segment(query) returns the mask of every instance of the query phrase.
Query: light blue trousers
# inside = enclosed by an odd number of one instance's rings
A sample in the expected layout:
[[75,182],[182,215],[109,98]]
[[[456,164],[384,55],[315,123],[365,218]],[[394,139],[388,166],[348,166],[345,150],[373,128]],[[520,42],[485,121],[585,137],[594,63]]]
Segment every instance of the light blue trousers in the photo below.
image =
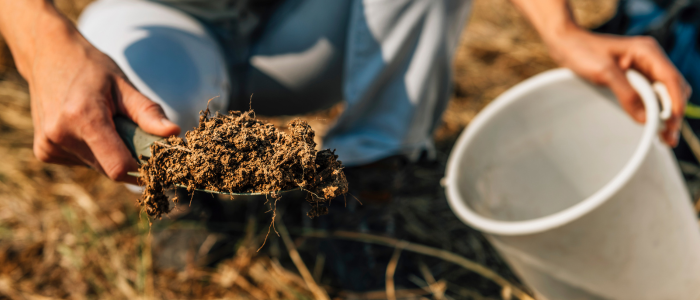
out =
[[168,6],[140,0],[101,0],[90,5],[79,19],[79,29],[90,42],[113,59],[143,94],[162,105],[167,116],[187,131],[197,125],[199,111],[205,107],[208,99],[217,96],[211,103],[210,108],[217,111],[248,108],[250,94],[254,94],[252,106],[259,114],[297,114],[328,107],[340,101],[345,101],[345,110],[324,140],[323,147],[334,149],[346,166],[360,165],[398,154],[403,154],[414,160],[424,151],[433,152],[432,134],[437,125],[450,97],[452,60],[468,15],[470,4],[469,0],[285,0],[265,23],[262,34],[251,43],[244,52],[238,51],[237,45],[223,42],[213,34],[211,28],[188,14]]

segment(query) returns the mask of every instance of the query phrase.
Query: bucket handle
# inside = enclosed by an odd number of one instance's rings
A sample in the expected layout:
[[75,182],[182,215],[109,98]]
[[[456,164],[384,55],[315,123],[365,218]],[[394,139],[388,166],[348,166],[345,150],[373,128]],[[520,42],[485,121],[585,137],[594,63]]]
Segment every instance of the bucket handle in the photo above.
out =
[[[646,77],[634,69],[629,69],[626,74],[627,79],[640,96],[641,97],[649,91],[654,94],[659,107],[659,111],[657,119],[661,122],[657,126],[659,132],[664,130],[666,121],[670,119],[671,115],[672,101],[667,88],[663,83],[657,81],[652,84],[650,84]],[[647,116],[648,119],[651,116]]]
[[657,95],[660,101],[661,105],[661,111],[659,114],[660,119],[663,121],[667,121],[671,116],[671,111],[672,103],[670,95],[666,87],[663,83],[659,82],[652,83],[652,88]]

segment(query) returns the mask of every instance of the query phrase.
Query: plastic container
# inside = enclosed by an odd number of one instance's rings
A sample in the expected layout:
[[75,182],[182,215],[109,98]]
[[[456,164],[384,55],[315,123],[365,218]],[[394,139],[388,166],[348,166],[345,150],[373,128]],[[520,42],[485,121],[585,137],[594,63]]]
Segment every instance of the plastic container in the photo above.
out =
[[[538,299],[560,300],[581,299],[700,299],[700,233],[688,193],[670,149],[658,140],[660,116],[669,117],[670,101],[663,85],[652,85],[637,72],[629,71],[626,75],[645,103],[647,121],[644,125],[635,123],[619,106],[610,89],[593,86],[566,69],[559,69],[540,74],[517,85],[500,96],[478,114],[458,140],[449,158],[445,184],[450,206],[464,222],[482,231],[526,284],[534,290]],[[654,90],[662,95],[665,110],[661,114]]]

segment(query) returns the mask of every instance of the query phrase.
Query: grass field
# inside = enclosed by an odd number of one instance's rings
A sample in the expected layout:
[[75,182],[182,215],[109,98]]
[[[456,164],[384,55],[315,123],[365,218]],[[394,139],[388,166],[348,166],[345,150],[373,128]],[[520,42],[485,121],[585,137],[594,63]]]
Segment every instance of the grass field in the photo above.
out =
[[[136,205],[137,195],[128,192],[124,187],[89,169],[46,164],[37,161],[32,154],[32,126],[27,85],[14,68],[9,51],[0,40],[0,186],[0,299],[47,299],[56,298],[89,299],[210,299],[218,298],[297,299],[313,299],[314,293],[296,268],[280,263],[274,255],[256,254],[258,232],[250,231],[239,244],[235,255],[211,268],[196,265],[196,253],[189,254],[185,270],[177,272],[154,267],[154,261],[159,254],[154,248],[148,220]],[[455,93],[436,136],[443,163],[456,136],[489,101],[517,82],[555,66],[537,35],[506,0],[475,0],[472,17],[465,30],[455,62]],[[462,270],[460,274],[450,277],[472,280],[477,283],[450,282],[422,277],[429,286],[428,292],[410,294],[436,298],[447,291],[452,298],[479,299],[509,298],[513,290],[482,282],[481,275]],[[612,14],[616,1],[573,0],[575,16],[583,26],[591,27],[601,23]],[[432,244],[484,264],[499,273],[508,272],[488,257],[492,255],[476,237],[476,242],[459,245]],[[56,0],[57,6],[74,20],[90,0]],[[439,198],[443,209],[448,210],[436,184],[442,174],[433,170],[429,179],[422,183],[433,197]],[[311,118],[320,133],[332,120],[319,122],[317,118]],[[468,228],[455,220],[452,226],[466,232]],[[365,298],[370,296],[339,293],[348,297]],[[435,229],[428,221],[422,230]],[[420,209],[421,199],[416,199],[415,209]],[[307,260],[310,270],[315,265]],[[513,281],[511,275],[501,274]],[[427,235],[437,234],[427,230]]]

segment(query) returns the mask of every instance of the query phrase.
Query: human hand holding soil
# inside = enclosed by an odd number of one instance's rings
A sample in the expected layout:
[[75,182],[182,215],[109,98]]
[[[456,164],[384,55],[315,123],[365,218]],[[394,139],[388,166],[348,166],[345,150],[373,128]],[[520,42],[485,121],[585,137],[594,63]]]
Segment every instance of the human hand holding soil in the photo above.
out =
[[22,1],[0,0],[0,32],[5,37],[14,57],[19,71],[27,81],[30,89],[32,117],[34,126],[34,152],[37,158],[45,162],[78,165],[86,164],[102,172],[114,180],[136,182],[125,173],[137,170],[137,164],[115,130],[112,119],[114,115],[121,114],[131,119],[145,131],[154,135],[167,136],[178,134],[180,130],[178,126],[167,120],[161,107],[138,92],[128,81],[123,73],[113,61],[85,40],[72,23],[64,17],[48,1],[32,0]]
[[625,70],[633,68],[643,74],[652,82],[661,81],[667,88],[672,100],[671,116],[666,122],[666,126],[660,137],[669,145],[674,147],[678,144],[679,134],[687,100],[691,93],[691,88],[684,78],[668,58],[663,50],[653,38],[644,36],[628,37],[592,33],[577,26],[574,21],[566,1],[562,0],[528,1],[524,0],[511,0],[529,19],[540,34],[550,51],[551,57],[562,66],[569,68],[584,78],[596,84],[608,86],[615,94],[623,108],[635,121],[642,123],[646,120],[644,106],[639,96],[626,79]]

